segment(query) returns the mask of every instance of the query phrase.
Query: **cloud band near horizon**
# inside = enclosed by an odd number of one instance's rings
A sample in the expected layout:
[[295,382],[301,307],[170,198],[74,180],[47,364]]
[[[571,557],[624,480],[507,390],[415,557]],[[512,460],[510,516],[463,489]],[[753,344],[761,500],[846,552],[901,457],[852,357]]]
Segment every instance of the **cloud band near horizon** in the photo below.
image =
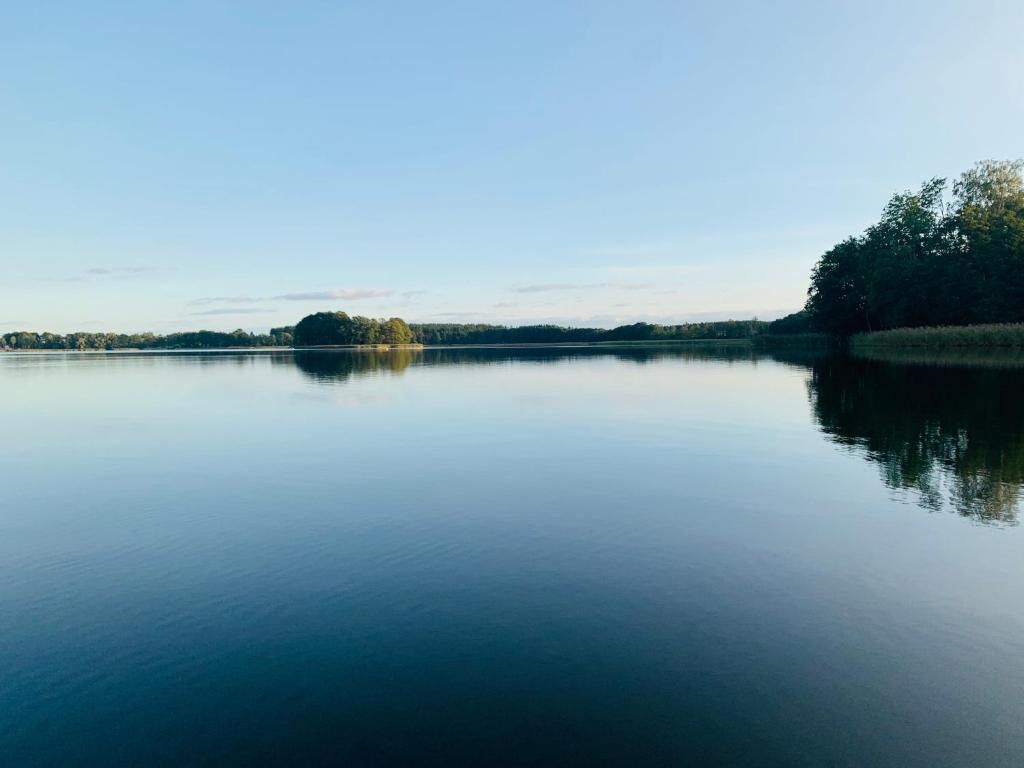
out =
[[[332,289],[320,291],[300,292],[261,297],[247,296],[225,296],[203,297],[187,302],[192,306],[203,306],[219,303],[244,304],[271,301],[309,301],[340,300],[355,301],[376,298],[383,298],[395,295],[396,291],[389,289]],[[419,292],[406,292],[402,295],[412,295]]]

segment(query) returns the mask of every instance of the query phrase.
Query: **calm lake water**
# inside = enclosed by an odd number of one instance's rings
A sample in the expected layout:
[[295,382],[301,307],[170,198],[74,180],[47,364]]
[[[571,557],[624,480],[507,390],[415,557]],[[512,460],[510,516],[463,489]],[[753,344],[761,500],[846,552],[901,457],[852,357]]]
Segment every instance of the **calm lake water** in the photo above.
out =
[[356,353],[0,355],[0,761],[5,765],[438,765],[1021,766],[1024,759],[1024,504],[1024,362],[1015,358],[878,360],[756,355],[743,348],[668,350],[440,350]]

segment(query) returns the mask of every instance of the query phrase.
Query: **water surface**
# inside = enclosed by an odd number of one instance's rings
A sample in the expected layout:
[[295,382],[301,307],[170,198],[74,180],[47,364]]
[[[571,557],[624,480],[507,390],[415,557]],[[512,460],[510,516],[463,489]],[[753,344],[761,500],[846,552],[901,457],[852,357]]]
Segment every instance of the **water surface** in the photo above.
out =
[[0,439],[0,752],[6,765],[216,764],[519,765],[1020,766],[1024,761],[1024,541],[1018,525],[1024,481],[1024,368],[1013,361],[877,360],[792,354],[772,359],[741,348],[568,349],[222,354],[0,355],[3,430]]

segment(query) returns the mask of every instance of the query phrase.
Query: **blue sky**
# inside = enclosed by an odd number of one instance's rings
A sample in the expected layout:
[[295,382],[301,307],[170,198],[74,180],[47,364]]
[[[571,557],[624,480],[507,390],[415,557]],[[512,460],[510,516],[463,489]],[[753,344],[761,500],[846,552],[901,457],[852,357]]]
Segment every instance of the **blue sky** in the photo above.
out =
[[322,309],[423,321],[595,324],[777,315],[802,305],[809,269],[823,249],[872,222],[890,194],[936,175],[953,176],[980,159],[1023,156],[1024,2],[798,2],[668,3],[302,2],[48,3],[8,3],[0,27],[0,330],[143,330],[268,328]]

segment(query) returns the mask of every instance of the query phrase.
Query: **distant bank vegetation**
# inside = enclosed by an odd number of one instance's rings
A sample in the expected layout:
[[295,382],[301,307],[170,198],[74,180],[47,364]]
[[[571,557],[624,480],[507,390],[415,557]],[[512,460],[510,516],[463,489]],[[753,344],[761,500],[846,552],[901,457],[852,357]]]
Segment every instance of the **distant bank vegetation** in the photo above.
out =
[[219,332],[206,330],[159,335],[150,333],[136,334],[126,334],[95,332],[81,332],[65,334],[40,333],[25,331],[8,332],[0,334],[0,348],[19,350],[63,350],[76,351],[130,349],[153,349],[157,350],[289,346],[293,340],[291,327],[273,328],[266,334],[253,334],[240,329],[230,332]]
[[538,325],[513,327],[484,324],[407,324],[402,319],[376,320],[359,316],[349,317],[345,312],[321,312],[304,318],[294,327],[294,342],[296,346],[397,344],[452,345],[576,343],[721,339],[747,339],[762,332],[769,324],[757,320],[712,322],[677,325],[663,325],[643,323],[620,326],[613,329],[563,327],[555,325]]
[[534,343],[578,343],[749,339],[765,331],[769,323],[755,319],[665,325],[646,323],[635,323],[610,329],[592,328],[576,328],[553,325],[537,325],[513,327],[483,324],[415,324],[411,326],[417,341],[429,345],[521,344]]
[[[985,161],[964,173],[950,186],[945,178],[935,178],[923,184],[919,191],[895,194],[884,209],[880,220],[861,235],[848,238],[823,254],[813,269],[805,309],[770,324],[769,335],[820,332],[844,337],[886,330],[888,335],[871,337],[871,344],[1024,344],[1024,308],[1024,187],[1021,161]],[[967,330],[949,330],[945,326],[973,326]],[[892,329],[925,329],[929,331],[892,331]]]
[[706,322],[672,325],[637,323],[612,329],[563,327],[555,325],[540,325],[513,327],[485,324],[409,324],[400,318],[378,319],[349,315],[343,312],[322,312],[305,317],[295,326],[272,328],[267,334],[253,334],[240,329],[233,332],[201,331],[163,335],[150,334],[81,333],[61,334],[18,331],[0,334],[0,348],[19,350],[48,350],[187,349],[422,344],[431,345],[531,344],[749,339],[764,332],[769,323],[756,320]]

